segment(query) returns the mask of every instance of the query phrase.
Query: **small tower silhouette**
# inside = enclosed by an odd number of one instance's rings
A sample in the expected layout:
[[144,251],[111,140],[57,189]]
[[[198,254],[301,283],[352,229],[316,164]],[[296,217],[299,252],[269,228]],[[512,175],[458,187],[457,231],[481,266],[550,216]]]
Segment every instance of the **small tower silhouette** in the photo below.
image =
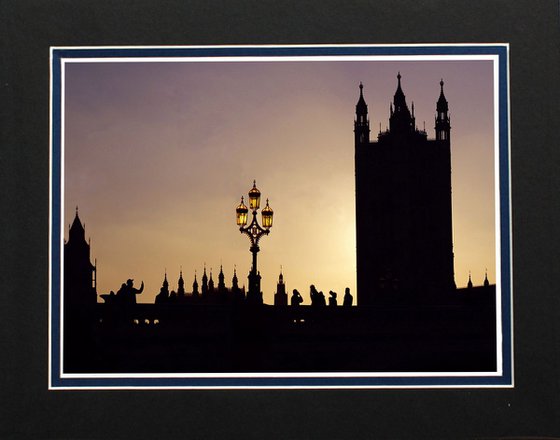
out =
[[202,278],[202,294],[203,296],[207,294],[208,292],[208,278],[206,274],[206,267],[204,264],[204,270]]
[[487,268],[485,271],[485,278],[483,284],[484,287],[489,287],[489,281],[487,275]]
[[77,308],[94,305],[97,301],[95,278],[96,267],[90,263],[90,245],[85,238],[85,228],[82,224],[78,212],[78,207],[76,206],[75,217],[69,231],[68,240],[64,246],[64,279],[65,305]]
[[360,81],[359,89],[360,87],[360,96],[357,104],[356,105],[356,118],[354,124],[355,142],[361,144],[369,142],[370,129],[369,125],[368,112],[368,108],[363,96],[363,85]]
[[469,270],[469,276],[467,286],[468,289],[470,289],[474,286],[473,285],[471,277],[471,273]]
[[450,137],[450,118],[448,114],[448,103],[445,97],[443,89],[444,82],[441,78],[440,85],[441,89],[439,98],[437,102],[436,109],[435,125],[436,135],[436,140],[445,141],[449,141]]
[[193,283],[192,287],[193,287],[192,293],[193,297],[197,297],[199,296],[199,292],[198,287],[199,287],[196,274],[196,269]]
[[235,301],[240,302],[245,298],[244,293],[244,287],[243,290],[239,288],[238,282],[238,278],[236,272],[236,268],[234,265],[234,274],[232,280],[232,291],[233,297]]
[[232,288],[235,289],[239,289],[238,282],[238,278],[236,274],[236,267],[234,267],[234,274],[232,278]]
[[208,282],[208,291],[211,293],[215,292],[214,291],[214,282],[212,276],[212,269],[210,269],[210,276]]
[[223,272],[223,268],[221,264],[220,267],[220,272],[218,278],[218,290],[220,293],[224,293],[226,290],[225,282],[224,280],[225,278]]
[[274,296],[274,305],[277,306],[286,306],[288,303],[288,296],[286,292],[286,286],[285,286],[283,277],[282,268],[281,268],[277,285],[277,290]]
[[155,299],[155,303],[157,304],[166,302],[169,298],[169,290],[168,288],[169,284],[167,279],[166,270],[164,274],[164,278],[160,292],[156,295]]
[[182,269],[180,269],[180,276],[178,280],[178,285],[177,296],[179,297],[183,297],[185,296],[184,281],[182,274]]

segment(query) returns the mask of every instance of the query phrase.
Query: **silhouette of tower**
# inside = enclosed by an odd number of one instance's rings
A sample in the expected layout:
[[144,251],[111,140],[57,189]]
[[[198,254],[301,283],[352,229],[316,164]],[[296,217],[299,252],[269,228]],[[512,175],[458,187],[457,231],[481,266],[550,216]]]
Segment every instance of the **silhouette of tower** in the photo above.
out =
[[238,278],[236,273],[236,269],[234,266],[234,274],[232,278],[232,291],[233,297],[235,301],[240,302],[244,300],[245,299],[244,290],[244,289],[239,288],[238,282]]
[[467,286],[468,289],[470,289],[474,286],[473,285],[471,277],[471,274],[469,270],[469,276]]
[[210,275],[208,283],[208,291],[211,293],[215,292],[214,291],[214,282],[212,278],[212,269],[210,269]]
[[202,278],[202,294],[203,296],[207,294],[208,292],[208,278],[206,274],[206,268],[204,264],[204,270]]
[[225,278],[223,272],[223,268],[221,264],[220,267],[220,272],[218,278],[218,290],[220,293],[224,293],[226,290],[225,282],[224,280]]
[[77,309],[81,309],[96,304],[97,300],[96,285],[96,267],[90,263],[90,245],[85,238],[85,229],[80,220],[78,213],[78,207],[76,207],[75,217],[69,231],[68,241],[64,244],[64,297],[65,305]]
[[234,274],[232,278],[232,288],[235,289],[239,289],[238,282],[238,278],[236,274],[236,268],[234,268]]
[[96,266],[92,265],[90,259],[90,245],[85,238],[85,229],[80,220],[76,206],[76,214],[69,231],[68,240],[64,246],[64,348],[65,352],[64,361],[64,368],[68,371],[84,371],[87,367],[89,349],[94,340],[93,332],[95,321],[95,310],[97,301],[96,282]]
[[369,125],[368,113],[368,109],[363,96],[363,86],[360,82],[360,96],[358,102],[356,106],[356,118],[354,124],[355,140],[356,144],[369,143],[370,130]]
[[436,140],[449,142],[450,138],[450,118],[448,114],[448,103],[444,95],[443,87],[444,83],[443,79],[441,79],[440,84],[441,89],[439,98],[437,102],[435,120]]
[[178,280],[178,285],[177,296],[179,297],[183,297],[185,296],[184,281],[182,274],[182,268],[180,271],[180,276]]
[[487,269],[485,272],[485,278],[483,284],[484,287],[489,287],[489,281],[487,275]]
[[401,83],[400,71],[397,77],[397,88],[390,106],[389,129],[378,134],[377,140],[368,141],[369,125],[362,83],[356,108],[355,133],[356,212],[357,248],[357,305],[366,305],[392,300],[407,301],[410,296],[414,296],[414,301],[427,300],[436,294],[447,292],[455,287],[453,269],[451,191],[451,166],[448,105],[443,92],[443,81],[440,82],[441,90],[436,106],[436,139],[428,139],[425,131],[419,131],[416,127],[413,104],[411,113],[408,107]]
[[161,289],[160,288],[160,293],[157,294],[155,300],[156,303],[161,303],[166,302],[169,298],[169,285],[166,274],[165,270],[164,278]]
[[288,296],[286,292],[286,286],[285,286],[282,272],[282,268],[279,275],[279,279],[277,285],[277,290],[274,296],[274,305],[277,306],[286,306],[288,303]]
[[199,287],[196,276],[196,270],[195,273],[193,284],[192,287],[193,287],[192,294],[194,297],[198,297],[199,293],[198,288]]

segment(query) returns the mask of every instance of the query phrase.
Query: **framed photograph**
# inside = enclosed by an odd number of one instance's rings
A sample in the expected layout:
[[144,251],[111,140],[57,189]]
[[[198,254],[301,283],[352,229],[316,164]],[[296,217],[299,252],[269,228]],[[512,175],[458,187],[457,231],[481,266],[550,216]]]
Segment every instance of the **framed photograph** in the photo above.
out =
[[513,357],[509,89],[509,46],[505,44],[413,44],[393,45],[51,47],[50,152],[49,389],[394,388],[513,387]]

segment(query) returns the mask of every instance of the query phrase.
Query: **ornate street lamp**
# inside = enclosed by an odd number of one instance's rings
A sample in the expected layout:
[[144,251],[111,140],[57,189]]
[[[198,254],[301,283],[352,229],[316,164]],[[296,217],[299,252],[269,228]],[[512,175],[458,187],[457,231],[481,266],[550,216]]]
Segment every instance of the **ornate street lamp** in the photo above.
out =
[[237,224],[240,228],[240,232],[247,235],[251,241],[252,265],[248,278],[249,282],[249,287],[247,295],[247,302],[254,304],[262,304],[263,300],[260,285],[261,276],[257,269],[257,254],[260,250],[258,243],[261,237],[269,234],[273,221],[273,210],[270,208],[268,198],[266,204],[262,211],[262,228],[257,221],[257,212],[260,206],[260,192],[256,187],[256,182],[255,180],[253,186],[249,193],[249,208],[251,209],[253,217],[251,223],[247,226],[247,219],[248,209],[242,196],[240,205],[236,208],[236,220]]

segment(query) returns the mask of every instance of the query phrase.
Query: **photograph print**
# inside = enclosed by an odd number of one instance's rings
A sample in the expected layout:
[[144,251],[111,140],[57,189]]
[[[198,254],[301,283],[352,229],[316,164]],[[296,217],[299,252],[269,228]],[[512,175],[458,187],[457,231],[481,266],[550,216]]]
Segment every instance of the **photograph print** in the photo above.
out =
[[513,386],[508,64],[508,45],[319,46],[79,47],[51,48],[51,162],[49,387],[53,389],[138,388],[292,388],[507,387]]

